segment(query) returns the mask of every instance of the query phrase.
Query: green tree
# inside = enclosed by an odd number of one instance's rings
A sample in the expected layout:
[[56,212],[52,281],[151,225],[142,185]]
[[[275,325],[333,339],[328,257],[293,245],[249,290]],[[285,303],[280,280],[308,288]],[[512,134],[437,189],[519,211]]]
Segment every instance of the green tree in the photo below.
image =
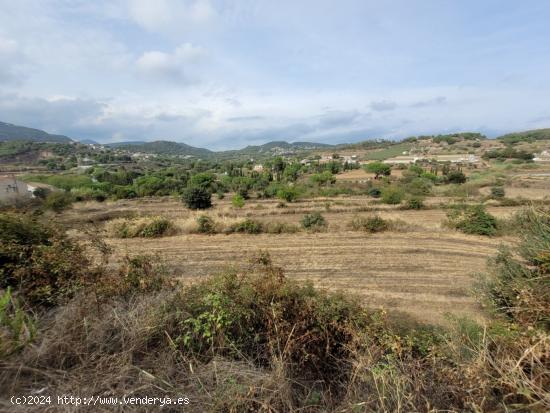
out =
[[366,172],[375,174],[375,179],[379,179],[380,176],[389,176],[391,173],[391,166],[382,162],[378,161],[374,162],[372,162],[366,165],[364,168]]
[[211,200],[211,192],[207,189],[202,187],[196,186],[192,186],[185,189],[183,194],[182,199],[188,208],[193,209],[206,209],[212,207]]

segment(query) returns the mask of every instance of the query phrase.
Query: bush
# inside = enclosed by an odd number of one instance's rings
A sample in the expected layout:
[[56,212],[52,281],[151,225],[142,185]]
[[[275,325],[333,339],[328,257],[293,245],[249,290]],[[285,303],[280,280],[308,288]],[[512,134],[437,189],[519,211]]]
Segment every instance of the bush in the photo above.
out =
[[326,221],[322,215],[318,212],[314,212],[310,214],[307,214],[302,218],[301,223],[302,227],[308,230],[319,230],[324,229],[327,225]]
[[216,233],[216,227],[215,223],[213,219],[206,215],[202,215],[197,218],[197,223],[198,225],[197,230],[199,233],[208,234],[212,234]]
[[285,373],[298,389],[301,382],[318,383],[328,390],[342,389],[351,369],[356,344],[354,332],[368,324],[368,318],[357,302],[335,295],[317,291],[310,285],[301,285],[285,278],[281,270],[272,266],[268,255],[262,254],[246,273],[227,273],[191,287],[183,296],[181,300],[188,316],[181,321],[181,331],[176,340],[186,351],[210,358],[217,353],[236,359],[245,359],[257,366],[265,368],[277,361],[285,368]]
[[461,184],[466,182],[466,178],[465,174],[461,171],[453,171],[448,173],[445,177],[446,182],[448,183]]
[[51,192],[46,198],[44,202],[44,207],[53,211],[59,213],[68,208],[72,205],[74,199],[71,194],[66,192],[57,191],[55,192]]
[[169,235],[174,233],[175,229],[172,223],[167,219],[163,217],[148,217],[131,220],[123,219],[115,220],[111,223],[112,235],[121,238],[134,238],[138,237],[149,238],[154,238]]
[[61,232],[32,220],[8,214],[0,214],[0,270],[0,289],[10,288],[22,298],[25,305],[36,306],[54,306],[72,296],[85,277],[90,265],[80,245],[70,240]]
[[464,206],[453,207],[453,210],[447,214],[449,220],[448,224],[452,227],[468,234],[484,235],[489,236],[497,235],[497,221],[495,217],[486,212],[484,205]]
[[193,209],[206,209],[212,207],[211,198],[211,192],[207,189],[203,187],[199,186],[189,187],[185,189],[183,195],[182,199],[188,208]]
[[505,191],[503,187],[501,186],[494,186],[490,188],[491,193],[491,197],[495,199],[501,199],[505,197]]
[[394,186],[388,186],[382,190],[381,198],[383,203],[390,204],[400,204],[404,197],[404,192],[401,188]]
[[0,291],[0,358],[7,356],[21,348],[34,339],[36,329],[32,318],[26,313],[17,299],[13,296],[10,286],[4,291]]
[[298,195],[298,191],[294,188],[290,187],[286,187],[279,189],[276,194],[278,198],[279,198],[287,202],[291,202],[297,199]]
[[490,297],[497,309],[511,317],[518,322],[524,324],[541,326],[550,332],[550,209],[530,207],[521,211],[514,216],[516,233],[520,235],[520,242],[514,250],[503,249],[494,261],[491,267],[496,278],[496,284],[491,284],[492,288],[486,289],[491,293]]
[[242,208],[244,205],[245,204],[244,199],[240,194],[235,194],[232,199],[232,205],[237,208]]
[[389,222],[385,220],[378,216],[371,217],[355,217],[350,223],[350,228],[357,231],[363,231],[371,233],[383,232],[390,228]]
[[378,198],[380,197],[382,192],[380,188],[376,187],[372,187],[368,189],[367,194],[370,196],[374,198]]
[[229,233],[239,233],[254,234],[258,234],[263,231],[263,227],[261,223],[257,221],[249,219],[236,223],[230,226],[227,231]]
[[173,229],[173,225],[168,219],[161,217],[154,217],[152,221],[146,224],[141,227],[137,234],[138,237],[153,238],[160,237],[168,234]]
[[410,197],[406,202],[405,209],[408,209],[419,210],[424,208],[424,203],[422,198],[418,197]]

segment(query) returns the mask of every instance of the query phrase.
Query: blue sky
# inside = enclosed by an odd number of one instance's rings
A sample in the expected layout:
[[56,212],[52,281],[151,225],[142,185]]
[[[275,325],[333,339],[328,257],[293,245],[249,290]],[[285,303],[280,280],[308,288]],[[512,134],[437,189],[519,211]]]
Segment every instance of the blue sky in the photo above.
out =
[[339,143],[375,138],[400,138],[412,135],[476,130],[494,136],[507,131],[550,127],[550,2],[494,0],[311,1],[121,0],[0,0],[0,120],[101,142],[166,139],[214,149],[228,149],[275,140]]

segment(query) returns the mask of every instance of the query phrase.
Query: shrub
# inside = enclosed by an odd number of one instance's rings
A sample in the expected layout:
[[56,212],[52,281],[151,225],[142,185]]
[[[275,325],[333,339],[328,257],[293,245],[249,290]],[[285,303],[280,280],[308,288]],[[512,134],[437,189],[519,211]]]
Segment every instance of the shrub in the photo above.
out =
[[382,192],[380,188],[376,187],[372,187],[368,189],[367,194],[370,196],[374,198],[378,198],[380,197]]
[[388,186],[382,190],[381,198],[383,203],[390,204],[400,204],[404,197],[404,192],[401,188],[394,186]]
[[319,230],[324,229],[327,225],[326,221],[322,215],[318,212],[314,212],[310,214],[306,214],[302,219],[301,222],[302,227],[309,230]]
[[371,233],[383,232],[390,228],[389,222],[385,220],[378,216],[371,217],[355,217],[350,223],[350,228],[357,231],[363,231]]
[[232,199],[232,205],[237,208],[242,208],[244,205],[245,204],[244,199],[240,194],[235,194]]
[[163,217],[148,217],[146,218],[142,218],[130,220],[125,219],[115,220],[111,223],[112,233],[115,237],[124,238],[133,238],[137,237],[150,238],[154,238],[169,235],[175,232],[175,229],[172,223],[167,219]]
[[405,208],[408,209],[418,210],[424,208],[424,203],[422,198],[418,197],[410,197],[406,202]]
[[249,219],[236,223],[230,226],[227,230],[228,233],[237,233],[258,234],[263,231],[263,227],[261,223],[257,221]]
[[278,198],[279,198],[287,202],[291,202],[297,199],[298,195],[298,191],[294,188],[290,187],[286,187],[279,189],[276,194]]
[[54,306],[72,296],[85,277],[90,265],[83,252],[81,246],[67,238],[63,233],[52,228],[26,218],[5,214],[0,214],[0,279],[0,289],[10,288],[22,298],[25,305],[36,306]]
[[453,171],[448,173],[445,177],[446,182],[448,183],[461,184],[466,182],[466,178],[465,174],[461,171]]
[[285,373],[296,388],[300,388],[302,382],[319,383],[327,390],[343,389],[352,365],[357,344],[354,332],[368,324],[368,318],[357,302],[343,297],[315,290],[311,285],[301,285],[285,278],[281,270],[272,266],[269,256],[264,254],[257,261],[252,263],[248,273],[231,273],[223,274],[189,288],[184,294],[181,300],[188,316],[181,319],[179,336],[174,340],[188,353],[197,354],[209,359],[216,354],[223,354],[227,357],[246,360],[254,365],[264,368],[278,362],[285,367]]
[[491,273],[486,279],[485,292],[496,310],[513,320],[522,324],[543,327],[550,332],[550,210],[546,209],[530,207],[519,212],[514,216],[516,233],[520,234],[520,243],[512,250],[508,248],[502,248],[499,254],[493,261],[491,267]]
[[196,220],[198,225],[197,230],[199,233],[208,234],[212,234],[216,233],[216,225],[213,219],[210,217],[206,215],[201,215]]
[[151,222],[147,223],[141,227],[137,234],[138,237],[153,238],[160,237],[168,234],[172,230],[174,229],[172,223],[168,219],[161,217],[154,217]]
[[193,187],[189,187],[185,189],[183,195],[182,199],[188,208],[193,209],[206,209],[212,207],[211,198],[211,192],[207,189],[198,185]]
[[51,191],[49,189],[42,187],[38,187],[33,191],[33,195],[38,198],[43,200],[47,198]]
[[46,198],[44,202],[44,207],[53,211],[59,213],[71,206],[73,202],[73,198],[71,194],[66,192],[56,191],[50,193]]
[[432,183],[429,179],[421,178],[415,178],[406,184],[405,188],[408,193],[412,195],[421,196],[429,195],[432,190]]
[[497,221],[495,217],[485,211],[485,207],[482,205],[464,206],[453,207],[453,210],[447,214],[449,220],[448,224],[452,227],[468,234],[485,235],[490,236],[496,235],[497,229]]
[[501,199],[505,197],[505,191],[503,187],[501,186],[494,186],[490,188],[491,193],[491,197],[495,199]]
[[36,330],[33,320],[24,310],[18,300],[13,295],[10,286],[4,291],[0,291],[0,358],[7,356],[21,348],[33,340]]

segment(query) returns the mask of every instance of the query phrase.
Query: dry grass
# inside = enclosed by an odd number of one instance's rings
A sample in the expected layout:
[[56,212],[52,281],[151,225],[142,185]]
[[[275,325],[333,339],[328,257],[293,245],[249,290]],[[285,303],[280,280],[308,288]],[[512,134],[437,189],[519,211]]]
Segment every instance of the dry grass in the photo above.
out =
[[[320,198],[287,204],[287,208],[277,208],[277,200],[249,200],[242,209],[234,209],[227,200],[216,200],[213,208],[204,212],[187,210],[177,199],[148,199],[102,203],[81,203],[62,215],[61,219],[69,223],[99,214],[131,214],[139,216],[151,216],[160,215],[171,220],[179,233],[175,236],[152,239],[110,239],[109,243],[114,247],[117,257],[122,258],[127,253],[158,253],[170,267],[175,275],[186,280],[199,279],[240,262],[258,249],[268,250],[276,262],[286,268],[289,277],[304,280],[312,280],[317,285],[325,288],[346,290],[363,296],[367,304],[403,311],[423,321],[445,323],[445,312],[452,312],[480,317],[479,309],[470,295],[473,275],[483,270],[488,257],[494,254],[498,245],[503,239],[490,239],[462,234],[442,228],[441,224],[446,218],[446,211],[441,209],[401,210],[394,206],[381,205],[366,197],[343,197],[339,198]],[[293,234],[223,235],[210,235],[196,234],[198,215],[207,214],[223,229],[246,218],[254,219],[264,223],[283,223],[299,225],[303,214],[319,210],[328,222],[328,232],[313,234],[302,231]],[[400,229],[379,234],[358,233],[348,230],[348,223],[356,216],[369,217],[374,213],[385,219],[404,222]],[[495,216],[506,217],[518,209],[513,207],[488,208]],[[431,202],[447,203],[445,198],[434,198]]]

